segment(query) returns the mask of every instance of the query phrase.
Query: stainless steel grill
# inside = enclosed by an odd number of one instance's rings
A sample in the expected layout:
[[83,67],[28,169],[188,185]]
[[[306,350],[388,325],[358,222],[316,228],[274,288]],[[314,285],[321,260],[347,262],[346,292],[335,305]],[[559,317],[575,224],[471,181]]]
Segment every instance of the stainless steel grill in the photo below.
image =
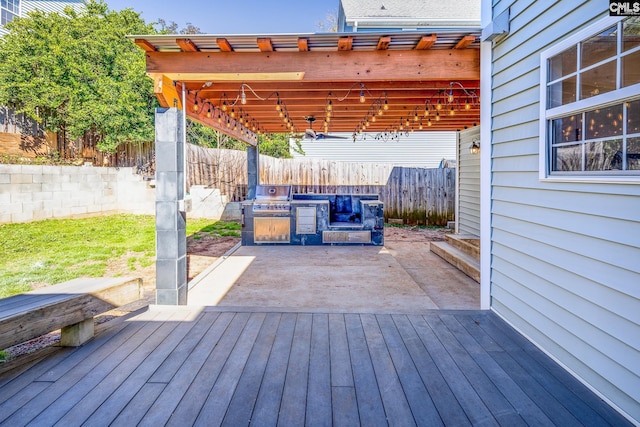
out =
[[252,211],[255,212],[265,213],[288,212],[290,211],[291,189],[291,185],[258,185],[256,188],[256,195],[252,205]]

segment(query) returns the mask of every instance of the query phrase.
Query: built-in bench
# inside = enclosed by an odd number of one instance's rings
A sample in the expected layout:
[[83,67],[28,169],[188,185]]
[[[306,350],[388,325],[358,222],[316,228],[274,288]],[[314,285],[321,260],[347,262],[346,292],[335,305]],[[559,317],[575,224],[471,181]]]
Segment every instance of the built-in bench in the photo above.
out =
[[56,330],[61,329],[60,345],[74,347],[82,344],[94,336],[94,316],[133,302],[143,298],[143,288],[142,279],[138,278],[118,277],[114,278],[81,278],[6,298],[0,300],[0,349],[5,349]]

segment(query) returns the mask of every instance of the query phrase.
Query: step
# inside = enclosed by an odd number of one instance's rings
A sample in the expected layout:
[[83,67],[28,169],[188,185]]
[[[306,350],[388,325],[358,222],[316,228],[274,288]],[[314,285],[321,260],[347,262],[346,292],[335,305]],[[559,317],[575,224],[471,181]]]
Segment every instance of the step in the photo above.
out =
[[453,246],[446,241],[442,242],[430,242],[430,251],[439,256],[452,265],[470,277],[477,282],[480,283],[480,262],[472,256]]
[[480,241],[478,237],[474,235],[470,234],[446,234],[445,237],[445,241],[454,247],[469,255],[479,261],[480,257]]

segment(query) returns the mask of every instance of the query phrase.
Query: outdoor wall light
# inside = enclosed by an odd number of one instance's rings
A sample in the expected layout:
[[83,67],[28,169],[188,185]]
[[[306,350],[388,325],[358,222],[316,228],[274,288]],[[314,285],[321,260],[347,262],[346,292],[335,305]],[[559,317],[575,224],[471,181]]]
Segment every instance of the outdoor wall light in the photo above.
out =
[[480,150],[480,143],[478,140],[474,139],[469,147],[469,150],[470,154],[475,155],[479,154]]

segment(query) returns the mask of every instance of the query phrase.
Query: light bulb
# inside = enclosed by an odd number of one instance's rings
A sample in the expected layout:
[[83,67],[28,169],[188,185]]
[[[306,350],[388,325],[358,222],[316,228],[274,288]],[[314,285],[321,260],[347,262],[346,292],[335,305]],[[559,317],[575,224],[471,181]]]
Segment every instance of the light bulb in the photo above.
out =
[[359,97],[360,103],[364,103],[366,101],[364,91],[362,90],[360,91],[360,95]]
[[242,105],[246,105],[247,101],[246,95],[243,86],[241,94],[241,103]]
[[440,100],[438,100],[436,107],[437,110],[441,110],[442,109],[442,105]]
[[448,101],[449,103],[453,103],[454,99],[454,96],[452,90],[451,90],[448,96]]
[[386,112],[389,108],[388,100],[386,98],[384,104],[383,108]]

